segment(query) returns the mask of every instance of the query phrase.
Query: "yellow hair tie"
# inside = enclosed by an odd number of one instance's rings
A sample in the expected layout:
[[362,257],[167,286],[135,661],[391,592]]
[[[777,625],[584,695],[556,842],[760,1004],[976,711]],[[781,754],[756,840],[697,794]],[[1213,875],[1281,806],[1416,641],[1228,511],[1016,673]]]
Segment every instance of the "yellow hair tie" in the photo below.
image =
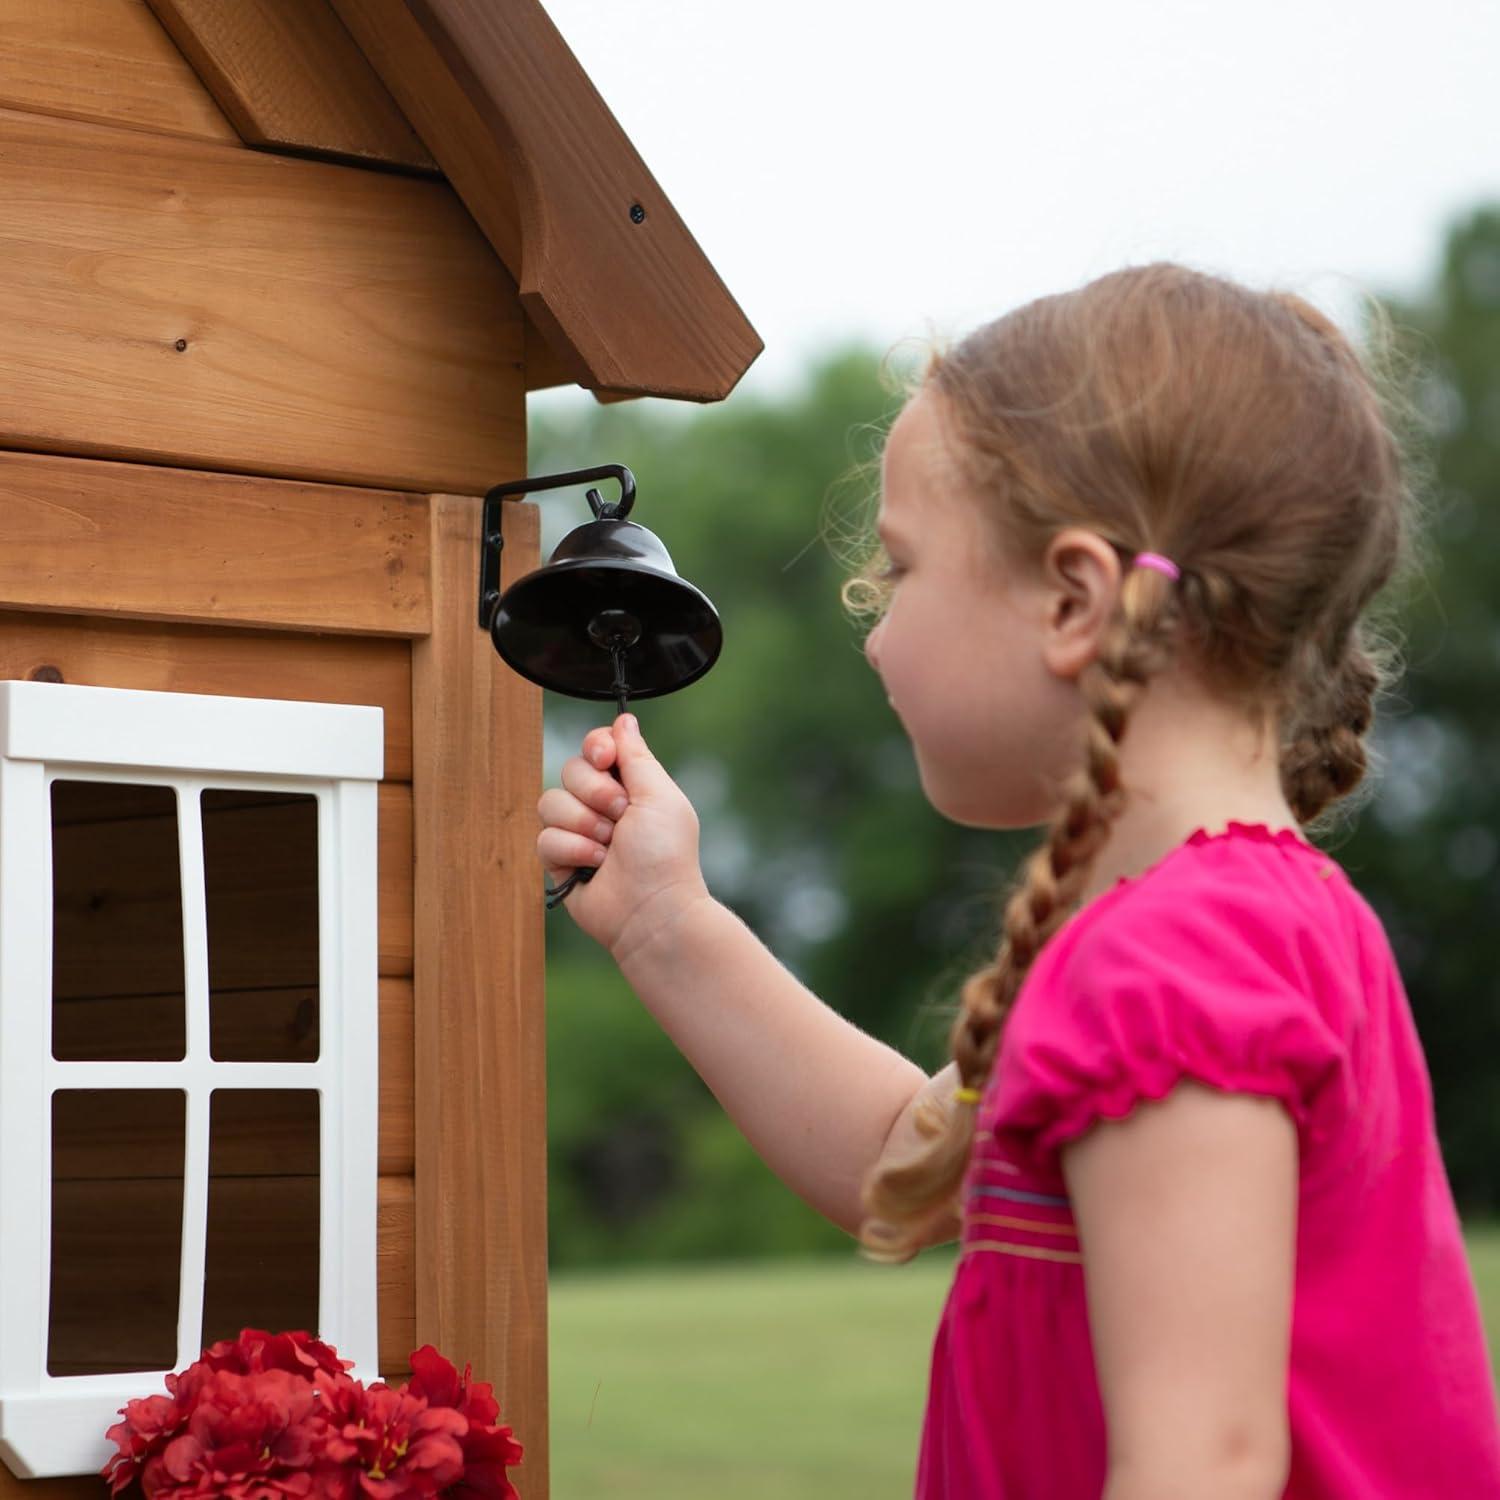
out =
[[960,1087],[954,1091],[952,1098],[958,1102],[978,1105],[981,1099],[980,1091],[970,1087]]

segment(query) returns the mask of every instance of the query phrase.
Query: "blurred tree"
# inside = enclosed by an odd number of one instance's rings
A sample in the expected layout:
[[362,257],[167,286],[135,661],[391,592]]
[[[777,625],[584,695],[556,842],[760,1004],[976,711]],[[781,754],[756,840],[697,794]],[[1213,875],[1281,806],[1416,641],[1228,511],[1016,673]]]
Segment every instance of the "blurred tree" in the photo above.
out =
[[[809,986],[842,1013],[930,1068],[940,1064],[958,982],[992,952],[1002,890],[1036,833],[981,834],[945,822],[922,797],[911,752],[838,598],[846,571],[829,542],[874,513],[879,444],[901,401],[874,351],[847,347],[816,364],[803,388],[774,400],[745,395],[703,410],[644,403],[553,409],[533,419],[532,472],[622,461],[638,478],[637,519],[663,537],[680,572],[705,589],[724,617],[725,649],[715,670],[685,693],[639,705],[644,734],[700,810],[708,882]],[[1500,917],[1500,708],[1495,692],[1500,646],[1500,211],[1484,210],[1453,230],[1437,286],[1410,306],[1389,301],[1431,456],[1430,534],[1442,576],[1421,576],[1402,605],[1410,672],[1376,722],[1374,801],[1323,839],[1387,923],[1432,1063],[1444,1150],[1460,1201],[1472,1211],[1500,1205],[1500,984],[1479,935]],[[558,911],[549,918],[549,1068],[553,1246],[556,1263],[850,1245],[769,1176],[604,957]],[[549,784],[588,726],[608,722],[610,710],[546,695]],[[546,546],[588,516],[575,497],[542,499]]]
[[1490,939],[1500,921],[1500,539],[1500,206],[1483,206],[1451,227],[1435,285],[1416,301],[1386,300],[1403,355],[1413,363],[1412,394],[1424,423],[1431,466],[1427,526],[1433,565],[1404,608],[1408,670],[1394,702],[1377,722],[1375,745],[1385,763],[1378,796],[1339,856],[1386,924],[1402,968],[1431,1068],[1444,1157],[1461,1206],[1472,1215],[1500,1210],[1500,984]]

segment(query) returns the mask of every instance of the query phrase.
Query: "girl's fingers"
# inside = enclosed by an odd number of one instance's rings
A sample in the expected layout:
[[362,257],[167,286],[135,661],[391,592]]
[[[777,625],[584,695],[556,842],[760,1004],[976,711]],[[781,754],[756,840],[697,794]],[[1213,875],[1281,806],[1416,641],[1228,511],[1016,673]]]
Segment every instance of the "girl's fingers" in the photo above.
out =
[[608,773],[616,758],[616,747],[611,729],[598,727],[584,738],[581,754],[563,763],[560,786],[546,789],[536,805],[543,828],[536,841],[537,854],[548,876],[556,882],[579,867],[598,867],[603,861],[617,821],[629,803],[621,783]]
[[581,754],[589,763],[599,769],[607,770],[616,760],[616,746],[611,727],[599,727],[589,731],[582,741]]
[[537,837],[537,853],[548,874],[553,875],[582,866],[597,866],[603,862],[606,852],[603,846],[583,836],[556,828],[546,828]]
[[591,808],[561,788],[548,788],[538,801],[538,814],[544,826],[558,828],[578,834],[602,844],[607,844],[613,836],[614,824],[610,819],[602,817]]
[[622,785],[605,770],[598,769],[582,757],[573,757],[563,764],[561,775],[562,785],[576,798],[597,813],[616,820],[623,814],[628,801]]

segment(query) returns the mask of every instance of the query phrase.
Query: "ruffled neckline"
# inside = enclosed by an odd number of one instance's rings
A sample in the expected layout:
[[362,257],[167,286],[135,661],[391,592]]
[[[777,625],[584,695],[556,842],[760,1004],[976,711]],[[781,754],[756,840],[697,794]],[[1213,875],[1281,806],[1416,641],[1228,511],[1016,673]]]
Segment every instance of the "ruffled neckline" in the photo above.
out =
[[1327,860],[1325,852],[1307,839],[1297,829],[1282,827],[1273,829],[1265,822],[1248,822],[1230,819],[1222,830],[1211,832],[1202,824],[1159,859],[1133,876],[1120,876],[1109,889],[1113,892],[1139,883],[1184,849],[1240,838],[1263,844],[1302,848]]
[[1185,843],[1199,844],[1217,841],[1238,835],[1262,842],[1291,844],[1322,852],[1296,829],[1287,827],[1272,829],[1266,823],[1229,820],[1224,829],[1216,833],[1209,833],[1202,825],[1190,833]]

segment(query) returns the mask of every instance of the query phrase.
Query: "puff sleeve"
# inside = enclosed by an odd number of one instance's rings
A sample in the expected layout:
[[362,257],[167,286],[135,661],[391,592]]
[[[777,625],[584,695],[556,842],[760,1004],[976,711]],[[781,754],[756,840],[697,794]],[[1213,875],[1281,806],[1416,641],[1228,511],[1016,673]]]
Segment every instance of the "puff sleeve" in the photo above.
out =
[[1118,902],[1091,924],[1017,1001],[996,1064],[995,1111],[1004,1128],[1032,1138],[1033,1148],[1056,1150],[1099,1121],[1123,1118],[1140,1102],[1160,1099],[1186,1078],[1223,1090],[1280,1099],[1302,1134],[1308,1131],[1331,1084],[1347,1075],[1348,1055],[1328,996],[1326,964],[1311,922],[1283,902],[1258,904],[1244,893],[1216,890],[1187,897],[1146,889]]

